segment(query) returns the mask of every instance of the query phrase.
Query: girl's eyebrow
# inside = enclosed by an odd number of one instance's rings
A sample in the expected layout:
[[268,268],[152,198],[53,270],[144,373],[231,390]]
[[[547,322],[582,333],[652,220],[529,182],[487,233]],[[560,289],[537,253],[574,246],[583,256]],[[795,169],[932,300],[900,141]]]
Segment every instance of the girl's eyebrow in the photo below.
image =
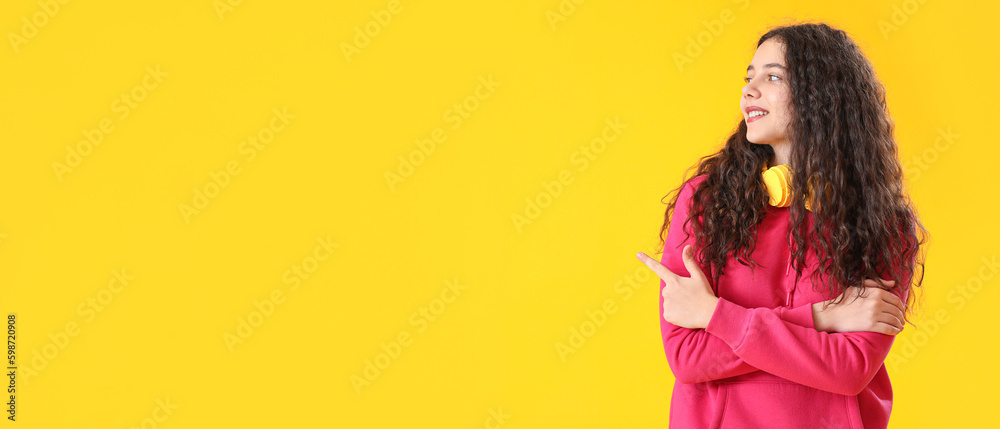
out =
[[[782,65],[778,63],[768,63],[763,66],[764,69],[769,68],[779,68],[783,70],[786,70],[785,66]],[[748,72],[754,69],[753,65],[749,65],[751,66],[748,66],[747,71]]]

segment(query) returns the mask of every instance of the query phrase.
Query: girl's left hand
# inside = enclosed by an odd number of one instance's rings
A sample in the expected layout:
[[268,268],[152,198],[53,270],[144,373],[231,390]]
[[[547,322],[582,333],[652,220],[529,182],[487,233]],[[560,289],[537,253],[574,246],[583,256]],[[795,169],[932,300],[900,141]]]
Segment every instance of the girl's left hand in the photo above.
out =
[[695,329],[707,327],[719,299],[714,294],[706,277],[694,259],[691,245],[686,245],[682,252],[684,264],[691,276],[683,277],[672,272],[658,261],[641,252],[637,253],[637,258],[651,269],[665,283],[662,294],[664,300],[662,317],[669,323],[686,328]]

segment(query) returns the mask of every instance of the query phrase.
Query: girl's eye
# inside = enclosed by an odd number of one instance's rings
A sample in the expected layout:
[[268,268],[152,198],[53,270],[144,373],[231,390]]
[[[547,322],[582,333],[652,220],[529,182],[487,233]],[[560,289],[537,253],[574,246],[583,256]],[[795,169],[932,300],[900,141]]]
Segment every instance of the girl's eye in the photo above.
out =
[[[744,80],[747,83],[749,83],[751,79],[750,77],[745,77]],[[780,79],[780,77],[772,74],[773,75],[768,75],[768,78],[774,77]]]

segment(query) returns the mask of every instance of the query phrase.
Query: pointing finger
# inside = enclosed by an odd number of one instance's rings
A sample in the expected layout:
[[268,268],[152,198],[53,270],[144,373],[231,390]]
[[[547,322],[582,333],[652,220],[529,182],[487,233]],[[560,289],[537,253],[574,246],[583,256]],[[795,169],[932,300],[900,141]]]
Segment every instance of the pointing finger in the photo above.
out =
[[659,277],[664,280],[677,277],[674,273],[664,266],[658,261],[650,257],[643,252],[638,252],[636,256],[638,260],[645,264],[649,268]]

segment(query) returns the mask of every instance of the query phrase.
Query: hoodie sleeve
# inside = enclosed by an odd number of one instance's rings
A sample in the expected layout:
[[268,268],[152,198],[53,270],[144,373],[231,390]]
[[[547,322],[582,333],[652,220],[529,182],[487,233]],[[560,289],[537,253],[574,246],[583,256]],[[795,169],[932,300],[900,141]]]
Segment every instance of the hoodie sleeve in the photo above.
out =
[[[759,370],[759,368],[742,359],[725,341],[703,329],[692,329],[677,326],[665,321],[662,316],[662,295],[660,312],[661,330],[666,356],[670,367],[677,381],[684,383],[695,383],[732,377]],[[793,308],[781,307],[773,309],[760,308],[756,310],[771,312],[781,320],[814,331],[811,303]]]
[[746,308],[721,298],[706,331],[725,341],[742,360],[746,364],[797,383],[838,394],[854,396],[865,388],[883,364],[896,336],[870,332],[827,333],[804,327],[781,319],[774,313],[761,308]]
[[[740,375],[758,370],[758,368],[741,359],[725,341],[703,329],[691,329],[677,326],[666,321],[663,317],[663,304],[662,290],[666,284],[660,279],[659,317],[664,348],[668,363],[677,381],[684,383],[695,383],[725,378]],[[694,245],[694,236],[686,234],[682,229],[688,217],[693,191],[703,176],[699,176],[685,183],[679,194],[665,242],[661,263],[667,268],[678,275],[686,276],[690,275],[682,259],[681,251],[686,244]],[[815,330],[811,303],[796,307],[780,307],[772,309],[760,308],[759,310],[771,313],[779,319],[806,329]],[[698,263],[703,272],[708,273],[707,267],[699,261]]]

